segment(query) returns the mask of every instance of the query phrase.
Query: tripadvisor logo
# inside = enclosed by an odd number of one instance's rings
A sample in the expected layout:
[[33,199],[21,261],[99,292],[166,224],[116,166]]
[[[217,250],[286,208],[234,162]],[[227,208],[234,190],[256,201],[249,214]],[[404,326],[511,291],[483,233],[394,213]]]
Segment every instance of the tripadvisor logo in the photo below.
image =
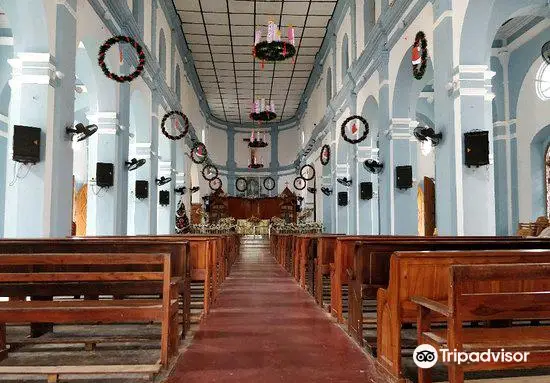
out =
[[[462,364],[475,363],[523,363],[527,362],[529,352],[507,352],[503,349],[497,351],[489,350],[481,352],[467,352],[445,349],[441,349],[441,361],[444,363]],[[413,360],[418,367],[424,369],[428,369],[434,366],[438,361],[438,352],[433,346],[426,344],[422,344],[415,349],[413,355]]]

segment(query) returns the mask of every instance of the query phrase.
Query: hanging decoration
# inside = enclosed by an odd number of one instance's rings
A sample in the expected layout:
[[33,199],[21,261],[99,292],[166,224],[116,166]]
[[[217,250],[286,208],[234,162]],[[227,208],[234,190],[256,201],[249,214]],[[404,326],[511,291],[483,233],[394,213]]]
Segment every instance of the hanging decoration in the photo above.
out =
[[192,161],[197,164],[201,164],[205,162],[207,158],[207,151],[206,147],[203,143],[199,142],[198,142],[196,143],[195,143],[191,150],[190,156]]
[[412,63],[413,75],[415,79],[419,80],[423,78],[426,69],[428,52],[427,47],[427,41],[424,32],[420,31],[416,35],[414,43],[412,49]]
[[208,181],[211,181],[217,178],[219,173],[217,167],[214,165],[209,164],[203,167],[202,172],[203,178]]
[[315,170],[313,166],[309,164],[305,164],[307,165],[303,165],[300,170],[300,174],[303,179],[307,181],[312,180],[315,176]]
[[235,186],[238,192],[244,192],[247,190],[248,184],[247,180],[245,178],[241,177],[240,177],[236,179]]
[[[172,111],[165,114],[161,122],[161,131],[168,139],[173,140],[178,140],[182,138],[187,134],[189,127],[189,121],[186,115],[179,111]],[[175,115],[180,116],[183,120],[183,127],[180,129],[179,122],[177,119],[174,122],[176,129],[180,134],[175,136],[168,133],[166,129],[166,123],[169,118]]]
[[258,162],[256,154],[256,149],[252,148],[250,150],[250,163],[247,168],[254,169],[264,168],[263,162],[263,158],[261,157],[260,156],[260,161]]
[[[120,83],[129,82],[140,76],[144,68],[145,62],[145,54],[142,48],[133,38],[126,36],[114,36],[105,41],[105,43],[100,47],[98,57],[98,63],[105,76]],[[128,75],[118,75],[110,72],[105,62],[105,56],[107,51],[116,43],[127,43],[132,45],[136,51],[138,56],[138,64],[134,72],[133,72]]]
[[282,61],[294,57],[296,53],[294,29],[291,25],[287,27],[287,41],[283,41],[281,31],[275,23],[270,20],[267,27],[267,33],[266,40],[262,40],[262,30],[258,28],[255,32],[255,38],[253,52],[253,56],[260,60],[261,60],[262,69],[265,61],[269,62]]
[[249,148],[263,148],[268,146],[268,145],[265,132],[263,133],[263,137],[260,136],[260,132],[258,132],[256,136],[254,130],[252,130],[251,136],[248,145]]
[[541,49],[541,55],[543,59],[546,63],[550,65],[550,41],[549,41],[544,44],[543,45]]
[[261,99],[253,102],[249,116],[251,120],[262,122],[267,122],[273,120],[277,117],[275,110],[275,106],[272,100],[269,105],[266,105],[265,99]]
[[269,191],[273,190],[275,187],[275,180],[271,177],[266,177],[263,181],[263,185],[266,190]]
[[183,196],[179,200],[176,213],[176,217],[175,230],[176,234],[184,234],[190,232],[190,224],[189,219],[186,212],[185,205],[183,201]]
[[330,146],[327,144],[326,144],[322,146],[320,154],[320,161],[323,166],[329,165],[331,153]]
[[217,177],[209,181],[209,186],[211,190],[216,191],[222,188],[222,182],[220,178]]
[[300,177],[296,177],[294,180],[293,184],[295,189],[298,190],[303,190],[306,186],[306,181],[304,178]]
[[[356,144],[361,142],[366,139],[369,132],[369,125],[366,119],[361,116],[356,115],[349,117],[342,123],[341,128],[341,135],[345,141],[352,144]],[[346,130],[348,122],[359,120],[364,126],[364,130],[362,135],[354,139],[348,136]],[[358,123],[354,122],[350,128],[351,134],[358,135],[359,129]]]

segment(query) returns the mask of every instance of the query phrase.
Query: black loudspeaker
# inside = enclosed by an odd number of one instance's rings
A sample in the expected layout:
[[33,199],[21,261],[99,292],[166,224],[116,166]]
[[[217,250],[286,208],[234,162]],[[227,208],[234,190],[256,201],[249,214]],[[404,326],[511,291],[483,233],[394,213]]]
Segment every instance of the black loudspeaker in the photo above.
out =
[[159,193],[159,204],[163,206],[166,206],[170,204],[169,191],[165,190],[160,190]]
[[489,164],[489,131],[477,131],[475,132],[469,132],[464,134],[464,151],[465,165],[470,166],[481,166]]
[[17,125],[14,125],[13,148],[13,161],[27,163],[32,163],[34,164],[40,162],[40,142],[41,130],[40,128]]
[[136,180],[135,190],[135,194],[136,198],[140,199],[144,199],[148,198],[148,181],[144,180]]
[[363,200],[368,200],[372,199],[373,195],[373,187],[372,182],[361,182],[360,185],[360,198]]
[[341,206],[347,206],[348,204],[348,193],[346,192],[339,192],[338,195],[338,205]]
[[113,186],[114,172],[114,167],[112,163],[104,163],[98,162],[96,165],[96,182],[97,186],[102,187],[109,187]]
[[397,166],[396,169],[396,187],[399,189],[407,189],[412,187],[412,166],[408,165],[404,166]]

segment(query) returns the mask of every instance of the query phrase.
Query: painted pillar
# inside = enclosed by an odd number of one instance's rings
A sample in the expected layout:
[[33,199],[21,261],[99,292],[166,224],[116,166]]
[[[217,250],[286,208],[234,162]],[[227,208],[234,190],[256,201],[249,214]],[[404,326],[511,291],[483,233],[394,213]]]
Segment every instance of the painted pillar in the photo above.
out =
[[[366,159],[373,159],[378,160],[378,148],[366,147],[359,147],[358,150],[356,165],[357,165],[357,180],[358,195],[357,234],[364,235],[379,234],[379,221],[378,206],[379,202],[378,183],[378,176],[366,170],[363,164]],[[371,200],[367,200],[360,199],[360,182],[372,182],[373,195]]]
[[[383,171],[378,175],[379,187],[379,205],[380,227],[380,234],[389,234],[393,233],[392,229],[391,218],[393,216],[392,197],[390,193],[392,193],[394,170],[392,169],[393,163],[390,153],[390,142],[387,136],[383,133],[383,129],[379,129],[379,136],[380,160],[384,166]],[[383,55],[379,69],[379,80],[380,84],[379,93],[379,103],[378,126],[383,127],[388,126],[390,122],[390,118],[388,68],[388,62],[389,58],[386,50]]]
[[147,143],[136,143],[135,148],[135,157],[138,159],[145,159],[146,163],[141,167],[134,171],[135,175],[135,180],[144,180],[149,182],[149,195],[147,199],[139,199],[135,198],[135,181],[129,186],[133,190],[134,212],[133,214],[134,218],[133,230],[135,235],[145,234],[152,234],[150,225],[151,221],[150,217],[151,189],[151,142]]
[[[119,186],[118,182],[121,176],[121,167],[118,165],[125,160],[118,152],[119,145],[117,132],[118,128],[118,121],[117,112],[113,111],[88,114],[87,118],[90,123],[98,126],[98,131],[89,138],[88,153],[88,162],[89,186],[87,206],[87,235],[113,235],[117,233],[117,211],[118,203],[117,199]],[[114,166],[113,186],[108,188],[99,188],[96,184],[97,179],[96,170],[98,162],[107,163],[112,163]]]
[[[157,229],[156,233],[160,235],[163,234],[170,234],[171,216],[174,214],[171,214],[171,205],[173,202],[173,198],[170,199],[170,204],[165,206],[161,205],[159,200],[157,199]],[[163,160],[158,162],[158,178],[165,177],[167,178],[172,176],[171,168],[172,162]],[[168,191],[172,198],[174,193],[169,191],[173,190],[172,181],[166,184],[158,187],[157,196],[158,197],[159,191]]]
[[[349,178],[351,178],[353,183],[349,189],[348,187],[349,197],[348,220],[348,235],[357,234],[357,218],[359,214],[358,205],[359,207],[359,180],[357,166],[358,168],[357,153],[357,145],[351,145],[348,149]],[[357,115],[357,94],[352,91],[350,99],[350,115]]]
[[[130,83],[119,84],[119,119],[120,129],[118,132],[118,147],[117,151],[119,160],[115,164],[115,174],[118,173],[117,194],[116,234],[121,235],[126,235],[128,228],[128,206],[129,202],[128,198],[129,190],[129,173],[126,169],[125,162],[129,160],[129,148],[130,138],[129,134],[130,116]],[[122,73],[129,73],[131,70],[126,60],[122,66]]]
[[[227,175],[227,184],[224,188],[230,195],[235,195],[236,192],[235,185],[236,178],[235,173],[236,166],[235,157],[235,132],[233,127],[228,127],[227,134],[227,151],[228,153],[226,165],[228,170]],[[272,146],[275,139],[272,135]]]
[[161,178],[158,174],[159,166],[159,144],[158,146],[160,132],[159,125],[159,119],[157,115],[160,103],[158,92],[153,92],[152,103],[152,108],[153,114],[151,118],[151,144],[150,148],[151,152],[149,182],[149,208],[150,230],[150,234],[157,234],[157,221],[158,199],[158,188],[155,182],[156,178]]
[[[355,182],[349,187],[347,187],[337,182],[337,181],[333,183],[334,187],[335,202],[336,208],[336,232],[344,234],[349,234],[351,229],[350,226],[350,213],[349,215],[350,207],[351,195],[350,190],[355,188],[356,179],[352,181]],[[345,178],[350,179],[350,163],[338,164],[337,162],[336,167],[336,178]],[[347,206],[338,206],[338,193],[345,192],[348,194],[348,202]]]
[[[10,29],[6,28],[0,31],[2,38],[4,39],[0,39],[0,123],[0,159],[2,159],[0,166],[0,206],[3,210],[5,202],[5,193],[7,184],[6,171],[6,161],[3,160],[7,157],[8,148],[7,144],[9,120],[8,113],[11,91],[8,81],[11,75],[11,68],[7,60],[13,57],[13,37]],[[0,212],[0,238],[4,233],[4,214]]]

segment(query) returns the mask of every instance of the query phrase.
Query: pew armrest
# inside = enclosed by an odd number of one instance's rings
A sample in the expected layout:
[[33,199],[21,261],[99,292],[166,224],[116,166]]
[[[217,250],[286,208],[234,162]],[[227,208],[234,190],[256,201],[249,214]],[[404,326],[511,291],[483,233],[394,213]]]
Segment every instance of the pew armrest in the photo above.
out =
[[415,297],[411,297],[411,301],[422,307],[424,307],[432,311],[442,315],[446,317],[450,317],[450,311],[448,306],[442,303],[423,297],[413,296]]

